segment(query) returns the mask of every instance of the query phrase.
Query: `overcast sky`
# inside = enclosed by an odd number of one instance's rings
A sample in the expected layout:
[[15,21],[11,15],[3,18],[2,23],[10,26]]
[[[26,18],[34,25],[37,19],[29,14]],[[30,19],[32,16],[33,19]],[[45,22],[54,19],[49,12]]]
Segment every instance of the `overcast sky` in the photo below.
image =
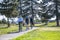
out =
[[0,4],[2,1],[4,0],[0,0]]

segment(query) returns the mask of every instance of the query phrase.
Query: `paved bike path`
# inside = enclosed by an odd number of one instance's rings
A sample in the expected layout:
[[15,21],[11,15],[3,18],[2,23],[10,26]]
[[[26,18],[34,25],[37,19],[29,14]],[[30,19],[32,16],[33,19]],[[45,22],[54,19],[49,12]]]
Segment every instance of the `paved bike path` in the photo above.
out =
[[17,33],[6,34],[4,35],[0,35],[0,40],[10,40],[19,36],[21,36],[28,32],[32,31],[36,29],[37,29],[37,27],[33,27],[33,29],[29,29],[29,30]]

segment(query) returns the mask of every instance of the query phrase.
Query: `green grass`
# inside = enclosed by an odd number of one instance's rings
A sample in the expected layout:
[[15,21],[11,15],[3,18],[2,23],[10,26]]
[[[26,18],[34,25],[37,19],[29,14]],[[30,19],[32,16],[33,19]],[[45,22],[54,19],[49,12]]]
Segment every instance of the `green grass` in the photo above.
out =
[[[0,24],[0,35],[2,35],[2,34],[7,34],[11,32],[15,32],[18,31],[18,25],[13,25],[13,24],[9,28],[4,28],[4,27],[7,27],[7,25],[6,24]],[[48,23],[48,25],[43,25],[43,24],[35,24],[36,27],[46,27],[47,26],[47,27],[56,27],[56,22],[51,22],[51,23]],[[25,27],[23,29],[25,29]],[[2,27],[3,27],[3,28]]]
[[35,30],[26,34],[23,35],[12,40],[60,40],[60,31],[41,31],[38,29],[36,30]]
[[44,23],[39,24],[35,24],[36,27],[56,27],[56,22],[50,22],[46,25],[44,25]]
[[[1,27],[0,28],[0,35],[12,33],[14,32],[18,32],[19,27],[17,26],[19,25],[14,25],[12,24],[9,28]],[[23,31],[25,28],[27,27],[23,27]],[[5,23],[6,27],[8,26],[6,25]],[[4,26],[4,24],[2,25],[3,26]],[[1,26],[1,25],[0,25],[0,26]]]
[[[2,35],[2,34],[7,34],[11,32],[15,32],[18,31],[18,25],[13,25],[13,24],[9,28],[4,28],[4,27],[7,27],[7,25],[6,24],[0,24],[0,35]],[[43,24],[35,24],[36,27],[45,27],[48,26],[48,27],[50,26],[51,28],[52,26],[56,26],[56,22],[51,22],[51,23],[48,23],[48,25],[43,25]],[[25,29],[25,28],[22,28]],[[3,28],[2,28],[3,27]]]
[[56,22],[50,22],[50,24],[49,22],[47,26],[50,27],[56,27]]
[[7,33],[18,31],[18,26],[14,25],[12,25],[8,28],[3,27],[3,29],[1,26],[0,31],[0,35],[5,34],[9,34]]

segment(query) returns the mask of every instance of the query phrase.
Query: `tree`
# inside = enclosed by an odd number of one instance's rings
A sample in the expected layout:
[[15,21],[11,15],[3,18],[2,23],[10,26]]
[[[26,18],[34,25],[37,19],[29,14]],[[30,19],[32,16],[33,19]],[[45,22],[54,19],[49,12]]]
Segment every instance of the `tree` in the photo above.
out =
[[60,2],[60,0],[54,0],[55,6],[56,11],[55,9],[56,19],[56,23],[58,27],[59,25],[59,12],[60,8],[59,10]]
[[42,0],[42,2],[40,4],[40,8],[39,13],[38,13],[41,18],[44,17],[44,19],[49,19],[55,15],[54,11],[55,9],[55,5],[53,1],[54,0]]
[[9,20],[9,18],[13,15],[11,14],[15,15],[13,13],[16,8],[17,4],[17,0],[3,0],[2,4],[1,2],[0,5],[1,5],[0,12],[1,14],[6,16],[8,19],[7,18],[8,22],[8,27],[10,27]]
[[[42,0],[40,3],[36,0],[23,0],[20,8],[22,8],[22,12],[19,14],[24,16],[26,15],[33,14],[33,15],[40,14],[41,17],[44,13],[45,15],[43,16],[48,18],[48,19],[55,15],[56,15],[57,20],[58,20],[58,16],[54,13],[55,8],[55,4],[54,4],[53,0]],[[54,5],[54,9],[53,7]],[[39,8],[40,6],[40,10]],[[31,7],[31,11],[30,9]],[[56,2],[55,1],[55,3],[56,3]],[[56,6],[56,8],[57,8],[57,7]],[[29,12],[29,13],[28,14],[28,12]],[[40,12],[40,13],[39,14],[39,12]],[[21,13],[22,13],[23,14],[21,14]],[[58,21],[57,22],[58,24]]]

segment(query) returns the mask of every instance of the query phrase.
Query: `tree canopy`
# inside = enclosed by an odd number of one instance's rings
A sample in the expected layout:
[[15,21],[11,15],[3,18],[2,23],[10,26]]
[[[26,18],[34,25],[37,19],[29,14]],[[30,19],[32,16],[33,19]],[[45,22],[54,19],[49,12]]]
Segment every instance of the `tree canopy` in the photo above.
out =
[[[15,0],[11,1],[13,0],[3,0],[2,4],[1,2],[0,5],[1,9],[0,7],[0,12],[3,16],[4,15],[8,17],[12,17],[11,16],[16,14],[17,16],[15,9],[16,11],[17,4],[17,0],[13,1]],[[12,13],[15,11],[15,14]]]

